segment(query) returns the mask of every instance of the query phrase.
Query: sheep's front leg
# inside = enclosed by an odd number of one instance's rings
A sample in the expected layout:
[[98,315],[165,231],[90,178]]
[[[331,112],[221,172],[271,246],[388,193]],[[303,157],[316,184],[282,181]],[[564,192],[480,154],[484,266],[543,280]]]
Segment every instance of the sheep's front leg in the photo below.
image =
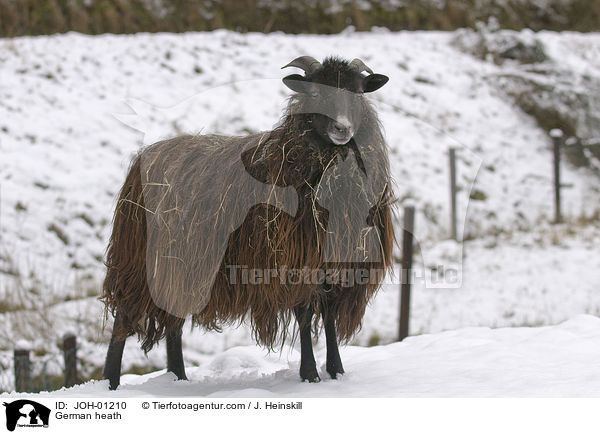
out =
[[319,382],[320,378],[317,372],[316,364],[313,352],[311,334],[311,326],[313,314],[312,307],[308,306],[309,307],[295,307],[294,312],[299,326],[300,334],[301,352],[300,375],[303,381],[315,382]]
[[111,339],[107,353],[103,374],[103,378],[108,379],[109,381],[109,390],[116,390],[120,383],[120,374],[122,359],[125,343],[125,339],[118,338],[116,333],[119,328],[122,327],[122,317],[117,313],[115,317]]
[[322,302],[322,316],[325,330],[327,355],[326,369],[332,379],[336,379],[338,374],[343,374],[344,372],[338,347],[337,336],[335,324],[335,320],[337,312],[334,305],[327,299]]
[[181,325],[167,332],[166,340],[167,346],[167,371],[172,372],[176,375],[179,380],[187,380],[184,363],[182,349],[182,329],[183,323]]

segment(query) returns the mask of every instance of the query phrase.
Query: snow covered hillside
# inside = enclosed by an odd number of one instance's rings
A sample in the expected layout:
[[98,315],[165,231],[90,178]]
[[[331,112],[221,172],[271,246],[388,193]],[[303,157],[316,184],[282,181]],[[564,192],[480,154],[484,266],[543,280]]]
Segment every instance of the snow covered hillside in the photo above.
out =
[[[236,347],[208,358],[201,366],[188,369],[188,381],[176,381],[174,374],[161,371],[141,376],[125,375],[118,391],[108,391],[108,380],[96,381],[50,393],[42,392],[39,397],[63,398],[68,397],[175,397],[198,396],[218,398],[245,397],[513,397],[600,397],[600,373],[597,362],[600,356],[600,318],[582,315],[559,325],[536,328],[468,328],[431,335],[411,337],[402,342],[369,348],[347,347],[341,353],[347,372],[338,380],[330,380],[325,371],[323,350],[315,355],[323,365],[320,369],[324,380],[318,384],[302,383],[298,377],[299,353],[294,351],[268,355],[255,347]],[[26,394],[0,394],[4,398],[23,398]]]
[[[457,47],[457,33],[375,31],[368,33],[347,32],[336,36],[242,34],[227,32],[90,37],[77,34],[0,40],[0,343],[0,366],[5,375],[0,378],[0,389],[10,389],[11,350],[18,339],[27,339],[36,351],[36,369],[58,374],[62,368],[56,342],[67,330],[77,333],[83,376],[99,375],[110,327],[103,331],[102,305],[97,299],[104,271],[102,263],[116,197],[130,159],[143,143],[182,132],[211,132],[239,134],[271,128],[281,117],[287,94],[280,68],[298,55],[360,57],[377,72],[390,75],[390,83],[373,95],[390,145],[393,174],[400,205],[413,202],[417,208],[418,268],[427,271],[463,264],[460,288],[432,289],[417,279],[413,297],[412,333],[427,333],[467,326],[516,326],[555,324],[582,313],[600,314],[599,199],[598,175],[593,168],[563,164],[564,200],[565,225],[552,226],[551,142],[546,131],[516,105],[512,93],[502,87],[507,75],[532,75],[531,67],[512,60],[501,64],[480,59]],[[564,74],[572,74],[574,85],[600,80],[600,35],[592,34],[521,33],[541,43],[547,56],[540,64],[565,87]],[[397,327],[398,289],[392,276],[366,314],[364,327],[353,343],[370,346],[394,341]],[[245,326],[215,335],[196,330],[183,337],[187,364],[199,364],[198,380],[214,355],[234,346],[252,344]],[[459,206],[467,241],[463,247],[449,240],[447,151],[450,146],[458,148]],[[152,351],[147,360],[132,339],[126,348],[124,369],[144,372],[164,367],[163,351]],[[347,348],[350,355],[404,352],[412,342],[370,350]],[[286,361],[273,362],[276,370]]]

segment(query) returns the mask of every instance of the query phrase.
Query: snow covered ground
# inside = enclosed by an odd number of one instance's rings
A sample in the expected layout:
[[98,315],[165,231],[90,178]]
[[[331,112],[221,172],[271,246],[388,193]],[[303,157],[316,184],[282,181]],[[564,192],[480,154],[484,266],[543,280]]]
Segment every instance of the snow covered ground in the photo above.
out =
[[[0,390],[11,390],[11,350],[18,339],[27,339],[35,351],[35,369],[59,374],[62,364],[56,341],[68,330],[77,333],[82,373],[92,375],[102,364],[111,324],[103,331],[102,305],[97,298],[103,275],[102,259],[109,233],[114,201],[131,157],[142,144],[184,131],[238,134],[271,128],[281,116],[288,90],[279,81],[287,72],[278,69],[298,55],[360,57],[376,71],[390,75],[390,82],[374,97],[390,145],[393,173],[399,202],[417,205],[418,268],[422,273],[441,266],[462,266],[461,284],[454,288],[428,288],[417,278],[412,301],[411,333],[432,333],[463,327],[538,326],[556,324],[580,314],[600,314],[599,222],[589,218],[600,210],[599,178],[589,169],[563,165],[563,181],[573,186],[563,191],[566,225],[552,225],[552,168],[549,136],[499,89],[495,80],[500,74],[524,72],[527,67],[513,62],[497,65],[460,51],[453,45],[456,33],[424,32],[389,32],[378,30],[369,33],[348,32],[335,36],[239,34],[225,31],[207,33],[82,36],[78,34],[0,40],[0,343]],[[236,351],[258,372],[267,373],[284,395],[296,383],[294,348],[262,364],[262,352],[250,349],[226,351],[232,347],[252,345],[248,328],[243,326],[220,334],[186,330],[183,350],[194,381],[200,381],[219,357],[230,362]],[[598,77],[600,35],[544,32],[534,35],[547,49],[546,68],[561,67],[578,76]],[[367,372],[359,366],[402,353],[403,357],[428,339],[441,343],[459,339],[474,343],[471,333],[487,333],[499,352],[505,331],[464,329],[371,349],[352,347],[345,349],[348,375],[338,384],[344,385]],[[369,308],[363,328],[353,342],[356,346],[393,343],[397,329],[398,286],[390,280]],[[459,206],[467,241],[463,246],[448,240],[447,147],[458,147]],[[145,357],[132,338],[126,347],[124,370],[150,370],[164,367],[163,347]],[[526,339],[542,338],[545,330],[562,334],[565,324],[557,328],[513,331]],[[592,318],[578,316],[574,324],[585,324],[582,340],[591,330]],[[385,365],[386,369],[404,369],[401,362]],[[324,382],[323,389],[331,392],[338,383]],[[257,388],[266,387],[257,376]],[[504,388],[498,394],[512,394]]]
[[[218,398],[245,397],[469,397],[600,397],[600,319],[592,316],[581,315],[558,325],[534,328],[469,328],[407,338],[404,342],[368,348],[351,346],[343,349],[341,355],[347,372],[338,381],[327,378],[324,365],[325,354],[322,350],[316,354],[323,381],[317,384],[301,383],[298,375],[299,353],[294,350],[280,354],[268,354],[254,347],[235,347],[207,359],[204,365],[187,369],[189,381],[176,381],[174,374],[161,371],[145,375],[124,375],[118,391],[108,391],[108,380],[95,381],[50,393],[42,392],[37,396],[58,398],[73,397],[175,397],[198,396]],[[23,398],[26,394],[0,394],[1,398]]]

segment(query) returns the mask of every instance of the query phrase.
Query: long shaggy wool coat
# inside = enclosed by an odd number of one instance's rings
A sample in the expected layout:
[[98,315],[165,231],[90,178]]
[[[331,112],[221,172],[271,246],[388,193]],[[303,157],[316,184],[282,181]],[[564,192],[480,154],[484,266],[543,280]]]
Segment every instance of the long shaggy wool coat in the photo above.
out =
[[[269,347],[284,342],[294,307],[311,305],[318,319],[322,296],[334,293],[337,331],[340,342],[349,339],[360,327],[366,306],[374,294],[391,262],[394,237],[390,205],[391,189],[387,148],[376,116],[367,101],[362,101],[364,117],[351,142],[344,146],[327,145],[313,138],[309,118],[296,111],[302,97],[294,96],[281,124],[272,131],[241,137],[228,137],[212,135],[183,136],[154,144],[142,150],[133,161],[118,200],[106,261],[107,269],[102,298],[108,311],[121,316],[122,327],[115,333],[122,338],[137,332],[146,352],[172,328],[180,326],[186,317],[191,315],[193,324],[216,331],[226,324],[248,319],[257,342]],[[243,270],[297,270],[314,275],[318,269],[333,277],[350,271],[364,279],[350,285],[338,280],[323,282],[301,276],[292,282],[277,275],[246,281]]]

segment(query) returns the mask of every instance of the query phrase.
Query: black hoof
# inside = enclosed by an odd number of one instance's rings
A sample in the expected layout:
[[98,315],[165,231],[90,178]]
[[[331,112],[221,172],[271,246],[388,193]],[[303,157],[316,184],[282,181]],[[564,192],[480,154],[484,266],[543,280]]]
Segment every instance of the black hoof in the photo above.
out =
[[319,383],[321,380],[319,376],[317,375],[314,377],[302,378],[303,383],[304,382],[307,381],[310,383]]
[[328,371],[329,374],[332,379],[338,379],[338,375],[343,375],[344,373],[343,371],[339,372],[331,371],[333,372]]
[[303,382],[307,381],[311,383],[317,383],[321,381],[321,380],[317,372],[316,367],[313,367],[309,369],[305,369],[301,368],[300,371],[300,375]]
[[344,374],[344,370],[342,366],[340,365],[335,365],[333,366],[327,366],[326,370],[332,379],[337,379],[339,373],[339,375]]
[[187,381],[188,379],[185,373],[186,372],[182,372],[168,371],[166,372],[170,372],[176,375],[177,379],[176,381]]

